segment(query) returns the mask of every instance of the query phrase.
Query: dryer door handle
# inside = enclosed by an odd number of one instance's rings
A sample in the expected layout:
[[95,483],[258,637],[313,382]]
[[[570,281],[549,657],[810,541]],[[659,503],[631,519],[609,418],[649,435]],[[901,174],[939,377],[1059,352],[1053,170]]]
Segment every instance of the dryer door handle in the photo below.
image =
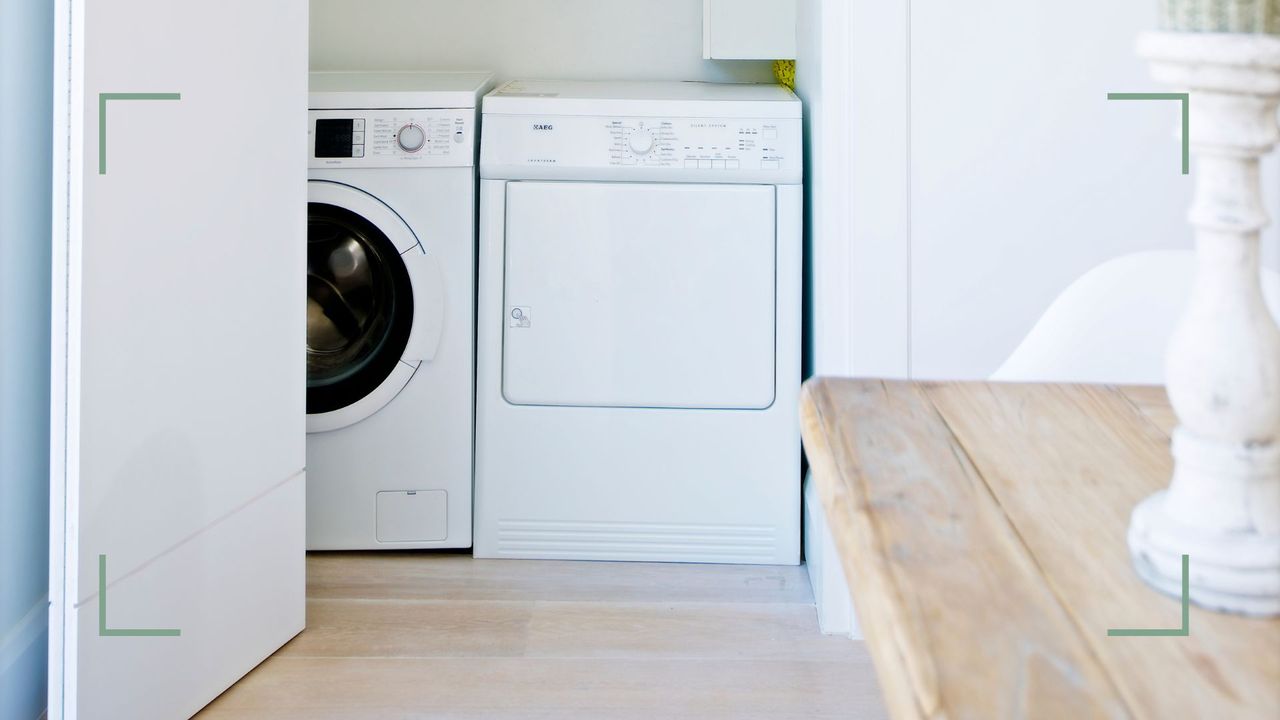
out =
[[420,245],[401,255],[407,269],[411,282],[413,297],[413,320],[409,338],[401,359],[410,364],[432,361],[437,351],[442,335],[446,300],[443,275],[438,258],[434,255],[423,252]]

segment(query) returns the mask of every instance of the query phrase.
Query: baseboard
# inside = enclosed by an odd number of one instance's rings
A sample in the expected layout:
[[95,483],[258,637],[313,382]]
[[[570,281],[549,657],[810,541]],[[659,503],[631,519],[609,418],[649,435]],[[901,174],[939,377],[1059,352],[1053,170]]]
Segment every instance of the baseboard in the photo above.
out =
[[826,519],[824,510],[811,477],[806,476],[804,486],[804,542],[807,568],[817,608],[820,629],[824,634],[843,635],[856,639],[862,639],[862,633],[858,625],[845,575]]

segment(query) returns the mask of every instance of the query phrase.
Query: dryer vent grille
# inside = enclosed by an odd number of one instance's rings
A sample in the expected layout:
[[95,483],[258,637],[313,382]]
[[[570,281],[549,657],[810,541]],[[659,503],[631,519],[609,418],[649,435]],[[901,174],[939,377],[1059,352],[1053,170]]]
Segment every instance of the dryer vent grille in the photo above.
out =
[[531,520],[499,520],[498,525],[497,552],[500,556],[551,559],[617,560],[761,564],[781,562],[777,557],[776,531],[773,526],[750,525],[678,524],[609,521],[581,522]]

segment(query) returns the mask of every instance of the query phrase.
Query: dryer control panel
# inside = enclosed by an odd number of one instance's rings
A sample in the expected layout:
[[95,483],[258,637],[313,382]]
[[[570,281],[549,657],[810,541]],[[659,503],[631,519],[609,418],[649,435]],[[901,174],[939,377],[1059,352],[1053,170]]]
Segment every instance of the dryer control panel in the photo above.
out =
[[799,119],[786,119],[618,117],[488,115],[485,119],[485,141],[482,148],[481,168],[483,177],[498,179],[551,179],[558,178],[682,182],[799,183],[802,179],[802,127]]
[[475,111],[471,109],[445,110],[386,109],[310,110],[308,133],[310,168],[354,167],[375,168],[398,167],[469,167],[475,164]]

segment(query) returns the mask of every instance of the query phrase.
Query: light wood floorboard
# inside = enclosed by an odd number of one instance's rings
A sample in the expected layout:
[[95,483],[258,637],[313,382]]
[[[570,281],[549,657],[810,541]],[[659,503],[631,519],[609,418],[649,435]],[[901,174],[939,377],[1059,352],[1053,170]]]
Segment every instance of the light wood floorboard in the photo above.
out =
[[381,553],[316,553],[308,557],[308,594],[309,598],[456,600],[471,602],[503,600],[518,601],[556,600],[571,601],[812,603],[812,594],[804,567],[547,561],[533,560],[477,560],[466,554]]
[[200,713],[201,720],[418,718],[852,718],[875,720],[885,716],[871,661],[862,643],[820,634],[804,568],[783,567],[475,560],[465,555],[414,553],[329,553],[308,558],[308,629]]

